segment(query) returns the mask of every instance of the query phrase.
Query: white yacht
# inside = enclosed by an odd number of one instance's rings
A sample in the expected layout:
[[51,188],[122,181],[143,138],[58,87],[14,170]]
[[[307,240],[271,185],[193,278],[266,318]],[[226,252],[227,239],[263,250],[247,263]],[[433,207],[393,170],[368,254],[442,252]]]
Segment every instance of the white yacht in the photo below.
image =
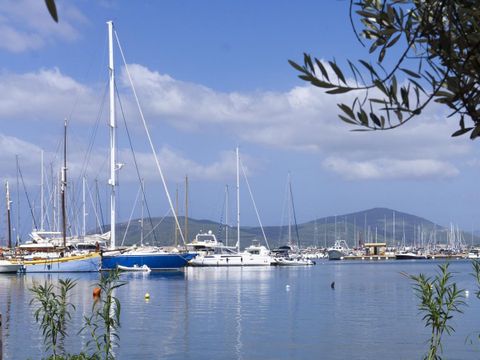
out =
[[269,266],[273,264],[275,260],[270,254],[270,251],[265,246],[261,245],[254,241],[254,243],[248,247],[242,252],[238,252],[228,247],[216,248],[216,253],[214,253],[203,255],[200,254],[189,262],[189,265],[194,266]]
[[476,248],[470,249],[467,256],[468,259],[480,259],[480,249]]
[[[255,241],[242,252],[240,252],[240,224],[239,193],[239,152],[237,147],[236,151],[237,169],[237,241],[235,247],[219,246],[220,242],[217,241],[213,234],[209,231],[210,238],[204,237],[197,237],[193,242],[187,245],[197,244],[197,249],[194,251],[198,251],[200,247],[203,247],[204,253],[200,253],[194,258],[189,261],[189,265],[194,266],[271,266],[275,261],[268,248]],[[211,248],[213,251],[209,253],[204,251]]]
[[230,250],[235,251],[236,247],[232,246],[228,246],[224,245],[222,241],[218,241],[215,235],[210,229],[207,233],[200,232],[196,235],[194,240],[190,243],[186,244],[187,250],[197,253],[199,255],[208,255],[216,253],[221,253],[222,251],[226,251]]
[[417,251],[403,251],[395,254],[395,259],[398,260],[414,260],[427,259],[427,255]]

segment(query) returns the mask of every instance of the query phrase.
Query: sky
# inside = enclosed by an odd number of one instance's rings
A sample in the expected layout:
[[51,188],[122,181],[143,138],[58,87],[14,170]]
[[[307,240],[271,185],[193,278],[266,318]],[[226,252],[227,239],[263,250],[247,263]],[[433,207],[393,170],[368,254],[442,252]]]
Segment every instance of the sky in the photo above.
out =
[[[39,223],[42,150],[44,155],[45,222],[52,223],[53,211],[51,191],[59,174],[64,119],[68,119],[68,168],[70,209],[79,207],[81,196],[81,175],[86,173],[88,213],[92,216],[94,199],[103,204],[103,213],[108,215],[108,171],[107,21],[112,20],[173,201],[178,191],[179,214],[184,214],[185,176],[189,178],[189,217],[225,221],[225,188],[228,184],[228,223],[235,223],[235,147],[239,145],[242,165],[263,225],[285,225],[287,176],[290,172],[297,220],[303,222],[326,216],[338,215],[376,207],[386,207],[424,217],[441,225],[457,224],[465,230],[480,229],[477,223],[480,194],[476,185],[480,164],[477,144],[466,137],[450,138],[459,123],[440,106],[431,106],[418,118],[395,130],[379,132],[351,132],[353,128],[338,119],[337,101],[352,99],[350,93],[335,98],[299,80],[288,59],[302,62],[303,52],[343,64],[348,59],[368,58],[368,51],[358,44],[348,21],[348,1],[323,0],[161,1],[69,1],[57,0],[59,24],[51,19],[42,0],[0,0],[0,164],[3,181],[10,181],[15,215],[25,232],[32,224],[26,193]],[[119,50],[115,48],[117,90],[118,158],[125,165],[118,173],[118,216],[121,221],[140,216],[141,207],[137,195],[140,178],[144,179],[149,212],[154,216],[165,216],[169,208],[159,175],[152,157]],[[255,226],[259,223],[244,177],[240,186],[242,224]],[[131,147],[135,150],[140,175],[136,173]],[[21,170],[23,181],[19,180],[17,168]]]

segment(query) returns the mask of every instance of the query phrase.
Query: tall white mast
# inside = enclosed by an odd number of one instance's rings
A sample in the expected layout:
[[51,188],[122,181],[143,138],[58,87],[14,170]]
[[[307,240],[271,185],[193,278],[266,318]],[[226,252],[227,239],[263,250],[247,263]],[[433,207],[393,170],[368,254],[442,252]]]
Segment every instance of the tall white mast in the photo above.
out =
[[41,219],[40,230],[43,231],[44,229],[44,152],[42,149],[41,154],[41,196],[40,194],[41,200]]
[[393,232],[392,230],[393,234],[392,246],[395,246],[396,242],[396,236],[395,232],[396,228],[395,219],[395,211],[393,211],[393,226],[392,224]]
[[[229,207],[229,198],[228,183],[225,187],[225,242],[226,246],[228,246],[229,232]],[[473,230],[472,233],[473,235]]]
[[62,218],[62,227],[63,247],[66,248],[67,224],[66,198],[67,194],[66,195],[67,189],[67,158],[66,160],[67,152],[67,121],[65,118],[64,127],[63,165],[61,175],[61,180],[60,184],[61,196]]
[[236,169],[237,173],[236,182],[237,204],[237,251],[240,252],[240,189],[239,182],[240,184],[239,167],[239,149],[237,146],[236,151]]
[[185,217],[184,221],[185,229],[185,233],[184,238],[188,240],[189,239],[188,230],[188,175],[186,175],[185,178]]
[[82,207],[83,211],[82,232],[82,237],[84,238],[86,234],[86,189],[86,179],[85,174],[82,179]]
[[5,186],[6,188],[6,195],[7,215],[7,246],[10,250],[12,247],[12,243],[11,224],[11,203],[10,199],[9,184],[7,179]]
[[[145,195],[144,180],[142,177],[141,182],[141,188],[142,192],[141,197],[142,195],[141,208],[141,231],[140,242],[141,246],[143,246],[144,238],[144,215],[145,199]],[[175,234],[176,236],[176,232],[175,230]]]
[[[292,242],[291,225],[292,211],[291,196],[291,192],[288,192],[287,190],[287,194],[288,214],[288,243],[291,247],[292,246]],[[291,186],[290,188],[291,182],[291,176],[289,171],[288,174],[288,180],[289,191],[291,191]]]
[[110,214],[110,248],[115,250],[115,241],[116,237],[115,228],[116,223],[115,202],[116,174],[116,154],[115,150],[116,146],[116,140],[115,136],[116,134],[115,111],[114,84],[114,70],[113,47],[113,22],[108,20],[107,24],[108,28],[109,50],[109,88],[110,110],[110,178],[108,183],[111,187],[110,206],[111,213]]

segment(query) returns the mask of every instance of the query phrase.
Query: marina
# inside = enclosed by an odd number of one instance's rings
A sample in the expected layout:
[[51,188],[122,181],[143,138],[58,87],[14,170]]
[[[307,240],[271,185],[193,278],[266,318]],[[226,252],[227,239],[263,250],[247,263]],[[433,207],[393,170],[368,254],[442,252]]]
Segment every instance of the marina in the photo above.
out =
[[[122,326],[119,331],[120,346],[114,350],[117,359],[158,358],[171,360],[190,359],[298,359],[317,358],[337,360],[346,359],[419,359],[426,352],[428,333],[417,310],[418,300],[413,292],[411,282],[400,273],[433,275],[441,261],[409,261],[347,262],[322,261],[311,267],[251,267],[187,268],[182,273],[128,272],[120,276],[129,284],[118,289],[117,295],[122,305]],[[92,284],[98,281],[98,273],[79,274],[33,274],[0,276],[0,311],[3,315],[4,359],[20,359],[35,358],[43,349],[41,334],[28,308],[32,295],[28,290],[32,283],[47,280],[56,283],[59,278],[73,277],[78,283],[72,294],[72,300],[76,307],[70,327],[70,337],[66,345],[70,351],[79,351],[86,341],[86,335],[76,336],[84,314],[89,312],[92,302]],[[451,268],[459,287],[470,291],[465,300],[468,306],[463,314],[456,314],[453,322],[456,332],[444,340],[444,358],[461,360],[479,359],[480,345],[475,335],[479,329],[475,314],[480,310],[480,301],[473,295],[477,287],[471,274],[472,269],[470,261],[452,261]],[[149,292],[149,300],[143,297]]]
[[[0,136],[0,162],[5,193],[0,202],[0,360],[91,357],[96,359],[235,360],[366,360],[438,358],[454,360],[480,360],[480,230],[478,224],[478,159],[473,145],[459,142],[466,133],[473,139],[480,137],[480,67],[477,44],[480,7],[451,1],[440,8],[423,1],[349,2],[193,2],[83,2],[23,0],[2,5]],[[349,42],[344,30],[350,31],[355,43]]]

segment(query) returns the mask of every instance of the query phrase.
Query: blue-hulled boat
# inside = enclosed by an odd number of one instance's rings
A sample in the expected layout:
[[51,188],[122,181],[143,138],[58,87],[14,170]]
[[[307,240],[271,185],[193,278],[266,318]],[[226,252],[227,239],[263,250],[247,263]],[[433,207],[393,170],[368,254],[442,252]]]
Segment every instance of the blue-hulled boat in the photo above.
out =
[[196,256],[196,253],[180,252],[167,252],[157,248],[147,247],[141,247],[121,252],[120,251],[108,252],[102,254],[102,270],[115,270],[118,266],[127,267],[140,267],[144,265],[148,266],[152,271],[171,270],[179,270],[188,264],[188,262]]
[[[116,174],[118,170],[123,166],[117,162],[116,157],[117,153],[115,148],[116,140],[115,100],[114,102],[115,90],[113,48],[113,21],[107,22],[108,28],[109,50],[109,65],[108,63],[109,83],[110,113],[110,177],[107,183],[111,186],[110,203],[110,251],[102,252],[101,270],[113,270],[120,266],[129,268],[147,266],[153,271],[157,270],[178,270],[186,266],[188,262],[196,256],[196,253],[184,252],[176,248],[170,251],[167,251],[158,247],[143,246],[137,247],[133,247],[122,250],[116,249],[116,203],[115,194],[117,185]],[[174,215],[177,227],[183,239],[183,235],[169,194],[167,188],[157,157],[156,153],[143,117],[143,112],[141,115],[151,148],[154,159],[164,186],[171,210]],[[128,72],[127,64],[125,66]]]

